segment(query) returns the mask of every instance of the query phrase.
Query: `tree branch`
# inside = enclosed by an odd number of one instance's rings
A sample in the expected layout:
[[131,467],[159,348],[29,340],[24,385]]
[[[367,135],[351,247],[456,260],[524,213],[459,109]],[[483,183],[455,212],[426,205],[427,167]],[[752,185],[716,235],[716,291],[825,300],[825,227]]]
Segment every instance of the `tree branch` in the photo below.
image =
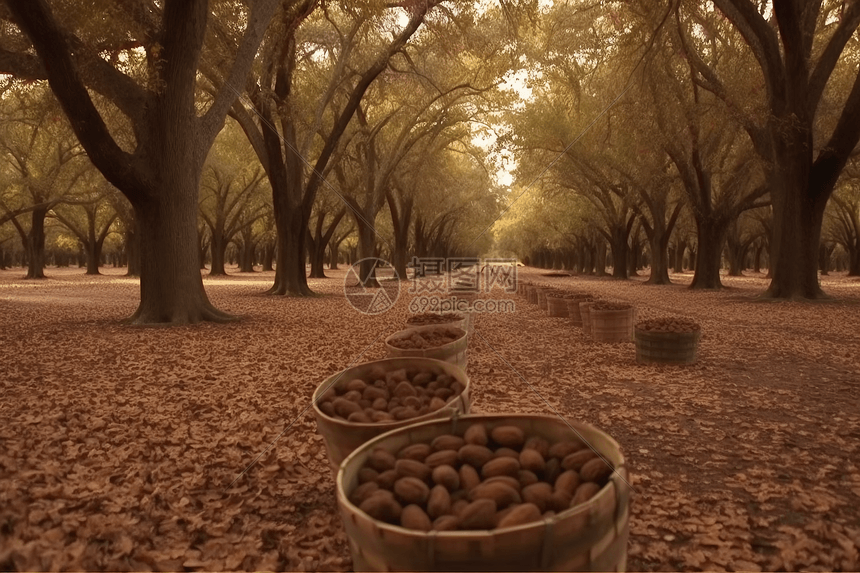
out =
[[149,187],[146,175],[132,166],[133,156],[122,150],[111,136],[101,116],[95,107],[72,59],[69,47],[45,0],[6,0],[19,25],[32,41],[40,59],[52,63],[46,70],[49,83],[69,119],[75,133],[92,161],[111,183],[123,191],[131,200],[141,200],[147,195]]

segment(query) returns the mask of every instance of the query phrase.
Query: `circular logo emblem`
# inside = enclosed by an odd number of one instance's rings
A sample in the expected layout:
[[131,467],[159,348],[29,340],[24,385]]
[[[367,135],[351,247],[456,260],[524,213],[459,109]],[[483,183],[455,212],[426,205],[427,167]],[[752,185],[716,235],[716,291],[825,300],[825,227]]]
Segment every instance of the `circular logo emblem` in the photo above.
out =
[[344,295],[351,306],[363,314],[376,315],[385,312],[395,305],[400,293],[400,282],[399,277],[393,266],[383,259],[372,257],[359,260],[352,265],[347,272],[344,282]]

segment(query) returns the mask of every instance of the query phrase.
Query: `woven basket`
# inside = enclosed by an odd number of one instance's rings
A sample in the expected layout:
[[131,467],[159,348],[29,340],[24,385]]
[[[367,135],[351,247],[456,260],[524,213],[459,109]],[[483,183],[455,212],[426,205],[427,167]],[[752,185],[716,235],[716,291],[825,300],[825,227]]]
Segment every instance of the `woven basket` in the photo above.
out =
[[[499,414],[461,417],[412,425],[380,436],[362,446],[345,459],[337,474],[337,499],[352,553],[354,570],[360,571],[624,571],[626,567],[627,540],[629,533],[629,479],[623,456],[617,443],[605,433],[587,424],[565,421],[553,416],[530,414]],[[554,442],[574,438],[577,433],[616,468],[607,485],[589,502],[542,520],[503,529],[476,531],[456,531],[420,532],[377,521],[361,511],[346,498],[358,484],[358,472],[375,448],[380,447],[392,453],[409,444],[430,442],[434,437],[446,433],[461,435],[470,424],[477,421],[484,422],[489,429],[498,425],[517,425],[529,436],[537,435]]]
[[537,301],[538,305],[541,310],[547,310],[547,306],[546,295],[554,289],[543,287],[537,290]]
[[567,318],[568,316],[567,299],[553,296],[547,296],[547,306],[549,317],[556,317]]
[[686,364],[692,364],[696,362],[698,345],[702,331],[686,332],[681,333],[646,331],[635,328],[634,333],[634,339],[636,347],[636,362],[641,363]]
[[585,337],[590,338],[591,334],[589,316],[590,306],[595,303],[591,301],[587,301],[585,302],[580,302],[579,305],[583,333]]
[[627,309],[615,310],[603,310],[595,309],[592,305],[589,309],[589,320],[591,336],[594,341],[610,343],[617,342],[631,342],[633,338],[633,333],[635,321],[635,309],[631,307]]
[[[461,328],[447,325],[430,325],[410,328],[394,333],[384,341],[388,358],[409,357],[417,357],[430,358],[447,361],[460,367],[465,370],[467,366],[467,332]],[[440,346],[424,349],[403,349],[392,345],[393,340],[410,337],[413,333],[448,332],[453,332],[459,337],[452,342]]]
[[[367,441],[391,430],[411,425],[417,422],[450,417],[456,414],[469,412],[471,403],[470,392],[470,381],[463,369],[447,362],[426,358],[395,358],[375,361],[357,365],[335,374],[325,380],[318,386],[313,395],[313,406],[316,419],[318,432],[323,436],[333,473],[336,473],[341,462],[353,451]],[[344,386],[355,378],[363,378],[379,367],[386,372],[407,368],[427,369],[437,374],[444,373],[453,377],[465,387],[460,396],[454,398],[442,409],[411,419],[386,423],[358,423],[338,420],[325,415],[319,408],[317,402],[322,393],[333,385],[337,388]]]
[[539,287],[533,285],[529,285],[526,291],[527,301],[533,304],[537,304],[537,292]]
[[583,326],[582,317],[580,311],[580,302],[589,302],[593,300],[591,296],[583,295],[572,298],[566,299],[566,303],[568,308],[568,316],[572,321],[573,325],[579,327]]

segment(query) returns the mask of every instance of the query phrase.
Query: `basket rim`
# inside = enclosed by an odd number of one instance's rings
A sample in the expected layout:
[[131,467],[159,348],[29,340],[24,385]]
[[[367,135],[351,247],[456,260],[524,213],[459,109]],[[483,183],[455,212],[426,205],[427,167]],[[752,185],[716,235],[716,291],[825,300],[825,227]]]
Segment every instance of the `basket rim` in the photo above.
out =
[[[456,326],[452,326],[452,323],[439,324],[416,326],[400,330],[390,335],[385,339],[384,344],[386,348],[393,348],[400,352],[407,351],[417,351],[424,352],[434,350],[445,349],[457,344],[468,335],[465,329]],[[441,329],[454,329],[461,333],[457,339],[445,344],[428,348],[418,349],[402,349],[389,343],[396,338],[403,338],[415,332],[428,332]]]
[[646,332],[649,334],[701,334],[703,329],[699,328],[695,330],[686,330],[682,332],[678,332],[665,330],[646,330],[643,328],[639,328],[639,324],[635,324],[634,327],[637,332]]
[[[595,313],[627,313],[630,311],[635,309],[634,305],[630,304],[627,308],[615,309],[601,309],[597,308],[597,309],[592,308],[591,311]],[[601,301],[594,301],[595,304]]]
[[376,447],[382,441],[409,431],[418,426],[438,424],[450,424],[457,421],[509,419],[513,418],[551,421],[557,423],[562,421],[575,429],[585,429],[602,435],[618,452],[620,463],[614,468],[613,475],[623,468],[629,477],[623,451],[617,441],[601,429],[586,422],[570,420],[555,415],[509,412],[505,413],[456,415],[451,419],[436,419],[419,422],[391,430],[367,441],[344,458],[338,469],[335,481],[337,501],[351,511],[371,521],[376,528],[416,537],[439,537],[445,539],[469,538],[473,539],[477,536],[492,536],[498,533],[508,533],[522,531],[538,527],[551,527],[555,522],[588,512],[610,493],[609,483],[613,483],[611,478],[596,495],[586,502],[558,513],[549,518],[544,518],[527,523],[508,527],[482,530],[448,531],[436,531],[424,532],[411,529],[377,520],[365,513],[349,500],[343,484],[345,469],[357,456]]
[[[470,389],[470,380],[464,369],[454,363],[433,358],[423,357],[401,357],[388,358],[361,363],[335,373],[323,380],[316,388],[312,396],[312,405],[316,418],[322,418],[326,422],[347,429],[383,428],[408,421],[414,422],[433,421],[439,418],[439,413],[447,409],[454,411],[453,404],[458,400],[462,399],[463,394]],[[440,366],[444,370],[453,370],[445,373],[453,376],[464,385],[464,390],[460,394],[449,399],[441,409],[409,420],[396,420],[389,422],[379,422],[365,423],[344,421],[333,418],[327,415],[319,409],[318,402],[323,388],[327,389],[335,384],[340,377],[346,377],[347,374],[360,368],[367,368],[393,362],[407,362],[411,365],[419,366],[423,363]],[[398,430],[398,427],[390,430]],[[331,384],[326,385],[330,380]]]

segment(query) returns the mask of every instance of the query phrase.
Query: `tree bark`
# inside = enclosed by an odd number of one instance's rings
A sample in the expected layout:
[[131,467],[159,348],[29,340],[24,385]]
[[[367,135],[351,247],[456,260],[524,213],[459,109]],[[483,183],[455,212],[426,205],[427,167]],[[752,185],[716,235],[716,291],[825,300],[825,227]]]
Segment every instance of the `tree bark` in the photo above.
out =
[[401,193],[397,194],[389,188],[386,194],[386,198],[391,216],[394,235],[394,250],[392,263],[399,280],[404,281],[408,280],[407,269],[407,254],[409,231],[413,211],[414,199],[412,195],[405,196]]
[[311,263],[310,278],[329,278],[325,275],[324,268],[324,264],[326,252],[326,245],[319,240],[309,241],[308,242],[308,251]]
[[757,242],[754,248],[753,263],[753,273],[761,273],[761,256],[763,248],[763,245],[761,241],[757,241]]
[[379,287],[375,274],[376,261],[374,260],[376,256],[376,237],[375,232],[372,226],[363,222],[363,217],[357,217],[356,219],[358,230],[358,255],[360,262],[359,276],[363,284],[368,287]]
[[325,213],[318,214],[314,234],[312,235],[308,229],[308,237],[309,253],[311,261],[311,278],[327,278],[324,272],[324,263],[326,256],[326,249],[343,217],[346,215],[346,208],[343,208],[337,212],[325,232],[323,229],[325,217]]
[[831,267],[831,257],[835,247],[834,243],[829,244],[822,242],[819,248],[819,267],[821,275],[824,276],[828,275]]
[[28,270],[25,279],[41,279],[46,278],[44,273],[45,259],[45,239],[44,222],[47,212],[47,208],[35,208],[31,213],[31,228],[29,233],[26,247],[28,252]]
[[684,269],[683,265],[684,261],[684,257],[686,253],[687,249],[687,245],[686,240],[680,239],[676,241],[674,263],[673,272],[678,273],[683,273]]
[[600,239],[595,246],[594,267],[594,274],[599,277],[606,276],[607,245]]
[[[312,293],[307,284],[305,261],[306,245],[306,232],[309,216],[305,216],[302,209],[292,209],[284,206],[275,209],[278,242],[277,249],[277,258],[274,283],[268,294],[280,295],[308,296]],[[284,197],[280,192],[276,194],[274,190],[276,203]]]
[[274,270],[273,264],[275,248],[274,242],[270,241],[266,241],[263,247],[262,271],[269,272]]
[[727,229],[727,223],[710,219],[696,219],[698,242],[698,252],[695,253],[691,250],[695,272],[690,287],[692,289],[719,289],[723,286],[720,279],[721,258]]
[[256,248],[256,243],[250,236],[241,242],[240,259],[240,267],[239,272],[246,273],[251,273],[256,272],[254,268]]
[[611,244],[611,252],[613,268],[612,275],[613,278],[626,279],[628,278],[628,260],[629,248],[625,239],[622,244],[619,240],[613,240]]
[[[160,201],[134,207],[140,241],[140,280],[141,304],[129,321],[136,324],[173,323],[180,324],[195,323],[206,320],[222,321],[230,317],[212,307],[205,292],[199,268],[199,254],[197,248],[197,199],[195,194],[184,192],[180,189],[172,189],[172,204],[167,209]],[[176,179],[166,178],[171,186],[193,185],[195,189],[197,182],[191,173],[184,173],[185,177],[180,177],[181,170],[175,170]]]
[[338,270],[338,266],[339,246],[333,240],[329,245],[329,270]]
[[223,233],[218,229],[211,229],[210,248],[211,264],[209,274],[211,276],[223,276],[227,274],[225,270],[225,254],[227,246]]
[[134,228],[126,231],[125,236],[125,244],[127,264],[127,271],[126,276],[133,277],[140,277],[141,269],[140,242],[140,235],[137,229],[137,224],[135,221]]
[[790,138],[786,141],[776,142],[778,162],[774,170],[775,184],[781,187],[782,191],[773,194],[774,219],[773,224],[772,255],[769,266],[772,270],[772,281],[763,296],[767,298],[798,298],[817,299],[825,296],[821,289],[818,274],[818,251],[825,207],[829,193],[814,193],[817,186],[810,173],[809,148],[813,140],[810,135]]
[[651,274],[646,284],[657,285],[662,285],[671,284],[668,272],[669,267],[668,244],[670,233],[667,232],[659,233],[654,232],[649,239],[649,246],[651,253]]

